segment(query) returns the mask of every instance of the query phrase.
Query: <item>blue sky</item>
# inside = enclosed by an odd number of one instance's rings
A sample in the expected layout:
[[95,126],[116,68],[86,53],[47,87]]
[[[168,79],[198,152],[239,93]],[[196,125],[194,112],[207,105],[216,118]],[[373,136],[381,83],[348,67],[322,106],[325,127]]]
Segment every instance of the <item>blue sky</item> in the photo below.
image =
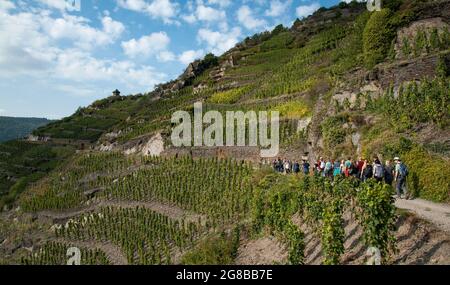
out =
[[65,0],[0,0],[0,106],[0,116],[45,117],[55,119],[70,115],[80,106],[87,106],[95,100],[106,97],[117,87],[125,95],[151,91],[156,84],[176,78],[186,67],[188,63],[210,52],[219,55],[246,37],[265,30],[269,30],[281,23],[289,27],[296,18],[306,17],[322,6],[328,7],[337,4],[340,0],[194,0],[190,1],[172,0],[78,0],[81,4],[80,9],[68,7]]

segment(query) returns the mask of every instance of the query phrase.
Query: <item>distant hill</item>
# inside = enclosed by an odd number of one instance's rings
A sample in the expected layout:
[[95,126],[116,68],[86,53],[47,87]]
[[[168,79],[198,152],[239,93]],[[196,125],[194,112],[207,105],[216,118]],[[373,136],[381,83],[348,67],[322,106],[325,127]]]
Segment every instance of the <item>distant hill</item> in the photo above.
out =
[[29,134],[35,129],[39,127],[43,126],[51,122],[51,121],[44,118],[26,118],[10,117],[6,117],[0,116],[0,142],[2,142],[27,136]]

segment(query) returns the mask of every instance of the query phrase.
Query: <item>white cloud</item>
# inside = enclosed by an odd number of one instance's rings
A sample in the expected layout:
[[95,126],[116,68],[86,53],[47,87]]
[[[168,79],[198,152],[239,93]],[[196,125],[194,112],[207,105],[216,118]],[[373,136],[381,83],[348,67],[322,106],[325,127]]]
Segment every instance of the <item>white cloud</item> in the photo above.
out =
[[134,39],[124,42],[123,41],[121,45],[123,49],[125,54],[130,57],[133,58],[140,56],[147,57],[158,54],[160,52],[165,51],[170,43],[170,39],[165,32],[159,32],[157,33],[153,33],[147,36],[142,36],[139,40]]
[[254,30],[266,26],[267,24],[265,20],[256,18],[253,14],[253,13],[249,6],[245,5],[239,9],[237,13],[238,21],[245,27],[250,30]]
[[239,42],[239,38],[241,35],[241,29],[236,27],[229,32],[228,33],[224,33],[207,29],[200,29],[198,32],[198,40],[203,43],[204,41],[208,46],[208,50],[217,55],[220,55],[225,52],[232,48]]
[[0,1],[0,10],[4,10],[5,11],[13,9],[17,8],[16,7],[14,3],[7,1],[9,0],[3,0],[5,1]]
[[49,36],[53,39],[58,40],[68,39],[74,41],[78,47],[89,49],[95,46],[102,46],[114,43],[121,35],[125,29],[124,25],[120,22],[114,20],[108,16],[106,16],[101,19],[102,25],[102,30],[89,26],[89,21],[85,18],[65,14],[60,18],[51,18],[48,14],[41,17],[37,17],[36,21],[40,23],[41,27],[45,32]]
[[222,8],[226,8],[229,7],[232,3],[232,1],[230,0],[208,0],[208,4],[213,5],[218,5]]
[[119,82],[131,86],[135,85],[150,88],[165,79],[165,75],[148,66],[141,66],[129,61],[118,61],[98,59],[86,52],[78,50],[66,50],[60,52],[57,57],[54,67],[54,77],[61,79],[69,79],[73,81],[82,83],[95,81],[114,82]]
[[184,15],[182,16],[183,20],[184,20],[188,23],[192,24],[196,22],[197,20],[196,16],[193,14],[189,14],[191,15]]
[[171,22],[171,18],[175,17],[177,14],[177,4],[173,3],[169,0],[155,0],[151,2],[151,3],[147,8],[148,13],[155,18],[161,18],[165,20],[166,21]]
[[283,15],[288,9],[292,4],[292,0],[285,1],[283,2],[278,0],[274,0],[270,2],[270,7],[267,11],[266,9],[265,15],[271,17],[278,17]]
[[169,0],[154,0],[149,3],[143,0],[116,0],[118,5],[123,8],[134,11],[144,13],[148,15],[154,19],[161,19],[167,24],[173,24],[178,22],[174,19],[178,14],[178,4],[174,3]]
[[149,5],[143,0],[118,0],[117,2],[120,7],[134,11],[144,12],[146,8]]
[[[65,84],[61,83],[63,84],[54,84],[52,87],[58,91],[60,93],[61,93],[76,97],[94,97],[100,94],[108,94],[102,90],[97,90],[100,89],[94,86],[84,87],[78,86],[74,86],[69,84]],[[52,117],[59,117],[55,115],[49,115],[51,116],[46,116],[47,118]]]
[[[64,81],[69,86],[75,81],[74,90],[90,84],[95,85],[99,82],[119,82],[132,88],[150,88],[166,79],[166,75],[149,66],[141,65],[125,60],[120,61],[97,58],[91,54],[91,50],[83,47],[85,45],[92,47],[113,42],[123,32],[124,26],[108,17],[102,18],[102,29],[97,29],[89,25],[89,21],[80,17],[74,17],[65,15],[59,18],[52,18],[49,11],[37,10],[12,14],[4,10],[0,10],[0,77],[8,79],[24,76],[30,80],[36,79],[42,84],[52,85],[54,81]],[[65,39],[64,48],[58,44],[61,39]]]
[[226,18],[226,13],[223,11],[218,10],[213,8],[201,5],[200,4],[197,8],[196,15],[199,20],[204,21],[210,22],[213,21],[218,21],[222,20]]
[[103,31],[107,34],[113,39],[115,39],[119,38],[121,34],[125,31],[125,27],[124,26],[121,22],[115,21],[110,17],[108,15],[102,18]]
[[66,4],[65,0],[37,0],[40,2],[51,8],[52,8],[60,10],[64,10],[66,8]]
[[296,14],[299,18],[303,18],[308,16],[312,14],[321,7],[319,3],[317,2],[306,5],[304,5],[298,6],[296,10]]
[[188,50],[179,55],[178,59],[179,59],[180,62],[186,65],[189,64],[197,59],[199,59],[204,56],[204,51],[202,50]]
[[[263,6],[267,4],[265,3],[269,0],[243,0],[243,3],[247,4],[245,3],[258,4],[256,5]],[[300,0],[303,1],[307,1],[305,0]]]
[[203,3],[199,2],[195,10],[195,12],[191,6],[192,12],[193,13],[186,15],[182,15],[183,20],[191,24],[197,22],[197,21],[210,22],[226,22],[226,12],[222,10],[217,9],[207,6],[203,5]]
[[4,109],[0,109],[0,114],[7,112],[4,110]]
[[157,55],[157,59],[162,62],[165,62],[174,61],[176,57],[172,52],[168,51],[162,51]]

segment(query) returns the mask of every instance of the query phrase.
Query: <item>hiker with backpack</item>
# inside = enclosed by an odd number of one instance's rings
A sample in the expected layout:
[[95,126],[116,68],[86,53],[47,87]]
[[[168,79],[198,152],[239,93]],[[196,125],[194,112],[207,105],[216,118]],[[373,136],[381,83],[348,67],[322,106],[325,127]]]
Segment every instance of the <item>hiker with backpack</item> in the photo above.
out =
[[349,156],[348,158],[344,163],[344,171],[345,177],[349,177],[350,174],[351,164],[352,166],[351,159]]
[[344,174],[345,172],[345,162],[346,161],[342,160],[340,162],[340,170],[341,174]]
[[361,179],[362,175],[362,169],[364,165],[364,159],[361,157],[359,157],[358,162],[357,160],[356,167],[357,175],[358,179]]
[[296,175],[297,174],[300,172],[300,163],[299,165],[298,161],[295,161],[293,165],[293,171]]
[[389,160],[388,159],[385,163],[384,170],[384,182],[389,185],[393,185],[392,184],[394,178],[393,169],[391,165],[391,161]]
[[287,174],[291,173],[291,164],[289,160],[285,159],[284,165],[285,171],[286,175]]
[[340,163],[338,159],[336,159],[333,166],[333,177],[335,178],[340,175],[341,175],[341,170]]
[[277,163],[277,169],[279,173],[282,173],[283,171],[283,167],[284,169],[283,164],[283,162],[281,158],[279,156]]
[[327,160],[326,164],[325,162],[325,167],[324,171],[325,177],[327,177],[331,178],[332,176],[332,162],[329,160]]
[[376,158],[374,163],[373,166],[373,175],[376,181],[380,183],[381,182],[383,181],[384,175],[384,170],[383,166],[378,158]]
[[356,178],[358,177],[357,163],[352,159],[351,160],[351,166],[349,175]]
[[308,161],[307,160],[303,160],[302,166],[303,170],[303,173],[306,175],[308,175],[310,171],[310,165]]
[[323,176],[324,178],[325,174],[325,160],[324,162],[323,157],[320,157],[320,158],[318,162],[319,168],[319,175]]
[[[403,163],[401,159],[395,156],[394,160],[396,164],[395,167],[394,181],[396,182],[396,194],[397,198],[402,199],[408,199],[407,196],[406,179],[407,181],[408,171],[409,173],[407,166]],[[403,196],[402,194],[403,191]]]
[[364,182],[373,177],[373,169],[372,165],[368,159],[364,160],[364,164],[362,168],[361,179]]

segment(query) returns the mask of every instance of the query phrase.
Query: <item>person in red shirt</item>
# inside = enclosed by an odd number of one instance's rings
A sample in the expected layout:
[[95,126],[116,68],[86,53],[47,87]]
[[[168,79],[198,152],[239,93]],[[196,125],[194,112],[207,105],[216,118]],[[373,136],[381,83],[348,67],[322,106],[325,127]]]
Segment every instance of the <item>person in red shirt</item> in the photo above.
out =
[[356,162],[357,170],[357,177],[359,178],[361,177],[362,169],[364,165],[364,159],[361,157],[359,157],[357,163]]

